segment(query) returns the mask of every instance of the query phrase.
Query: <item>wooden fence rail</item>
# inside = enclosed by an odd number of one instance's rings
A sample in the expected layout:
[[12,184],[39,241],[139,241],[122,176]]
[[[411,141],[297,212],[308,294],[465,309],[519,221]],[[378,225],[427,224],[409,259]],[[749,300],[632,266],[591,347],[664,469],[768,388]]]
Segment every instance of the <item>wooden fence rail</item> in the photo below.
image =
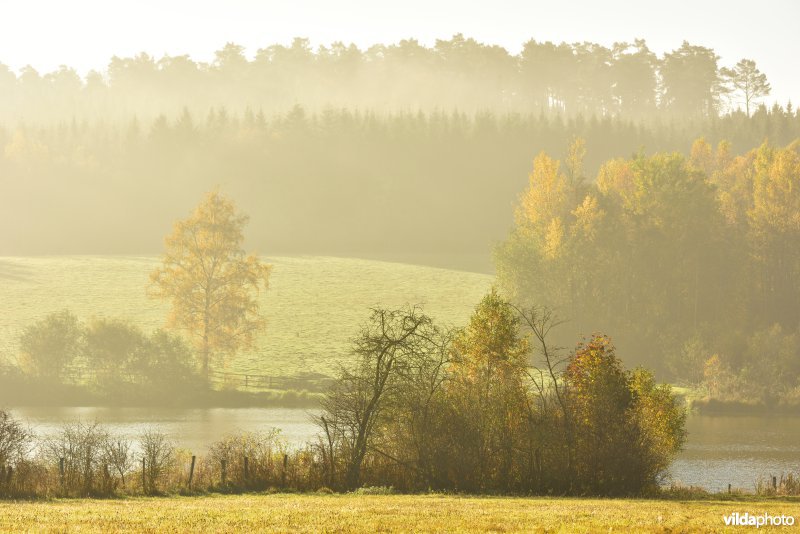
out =
[[[304,376],[267,375],[266,374],[220,371],[211,371],[210,380],[213,387],[218,388],[230,388],[253,392],[270,390],[285,391],[290,390],[316,392],[325,392],[335,380],[331,376],[319,374]],[[92,383],[97,376],[91,370],[83,368],[72,368],[65,371],[62,376],[62,382],[77,385]]]

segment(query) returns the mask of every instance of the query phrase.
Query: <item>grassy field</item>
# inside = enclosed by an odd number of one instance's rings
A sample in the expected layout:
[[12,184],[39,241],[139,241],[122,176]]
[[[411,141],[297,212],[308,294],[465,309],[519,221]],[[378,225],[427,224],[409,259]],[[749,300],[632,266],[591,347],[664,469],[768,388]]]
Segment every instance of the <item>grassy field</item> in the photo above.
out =
[[[261,298],[268,324],[256,350],[243,354],[230,364],[229,371],[234,372],[281,376],[293,376],[303,372],[334,373],[340,364],[347,360],[350,341],[368,316],[370,307],[422,304],[426,312],[444,324],[462,325],[493,280],[490,275],[388,262],[328,257],[277,257],[265,259],[274,266],[269,289]],[[0,294],[4,308],[0,318],[0,357],[15,358],[21,329],[47,314],[67,308],[85,320],[95,317],[123,317],[149,331],[163,326],[169,305],[147,298],[148,275],[158,263],[157,257],[96,256],[57,256],[49,257],[0,258]]]
[[155,498],[135,498],[119,500],[60,500],[48,502],[0,502],[0,531],[78,531],[85,532],[136,531],[250,532],[261,531],[302,532],[490,532],[706,532],[734,531],[742,527],[725,527],[721,516],[734,512],[800,516],[800,502],[783,500],[717,501],[612,500],[552,498],[489,498],[424,495],[420,496],[286,495],[262,495]]

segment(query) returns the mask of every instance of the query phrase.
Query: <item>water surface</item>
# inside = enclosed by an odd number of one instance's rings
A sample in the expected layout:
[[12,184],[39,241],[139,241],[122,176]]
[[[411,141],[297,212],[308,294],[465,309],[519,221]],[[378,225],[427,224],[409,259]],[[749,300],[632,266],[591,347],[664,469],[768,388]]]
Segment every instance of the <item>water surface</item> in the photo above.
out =
[[[685,448],[670,470],[672,481],[716,491],[726,490],[729,483],[735,488],[753,492],[757,478],[791,472],[800,473],[800,417],[706,416],[692,415],[688,420],[689,437]],[[13,415],[27,421],[40,436],[48,436],[57,432],[65,421],[101,422],[110,430],[134,439],[145,428],[156,428],[166,433],[180,446],[199,454],[205,452],[210,444],[224,436],[239,431],[265,431],[276,427],[290,446],[299,446],[315,437],[317,429],[311,420],[314,411],[294,408],[174,409],[130,408],[13,408]]]
[[782,416],[708,416],[692,415],[687,420],[688,440],[684,450],[671,469],[673,480],[688,485],[694,485],[717,491],[727,490],[728,485],[752,492],[759,477],[766,478],[791,472],[800,474],[800,417]]

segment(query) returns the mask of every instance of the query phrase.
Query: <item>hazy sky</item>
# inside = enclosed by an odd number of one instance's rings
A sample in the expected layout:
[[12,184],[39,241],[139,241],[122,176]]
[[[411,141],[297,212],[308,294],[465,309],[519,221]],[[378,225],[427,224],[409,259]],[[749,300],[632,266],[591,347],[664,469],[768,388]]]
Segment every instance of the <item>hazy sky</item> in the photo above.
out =
[[315,46],[339,40],[365,47],[378,42],[391,43],[411,36],[428,45],[459,32],[487,43],[500,44],[516,54],[525,40],[592,41],[606,45],[643,36],[658,54],[678,47],[683,40],[714,48],[722,58],[722,65],[731,65],[743,57],[754,59],[773,84],[773,97],[782,103],[789,99],[800,102],[800,64],[797,54],[800,49],[800,0],[669,0],[656,2],[640,0],[566,0],[536,1],[496,0],[489,2],[414,0],[391,1],[321,0],[267,1],[243,0],[212,1],[206,0],[141,0],[124,2],[109,0],[0,0],[0,61],[17,70],[28,63],[41,71],[50,71],[62,63],[74,67],[84,74],[90,69],[104,69],[112,55],[128,56],[144,51],[156,56],[188,54],[197,60],[206,61],[229,40],[245,46],[251,57],[258,48],[277,42],[288,44],[294,36],[309,37]]

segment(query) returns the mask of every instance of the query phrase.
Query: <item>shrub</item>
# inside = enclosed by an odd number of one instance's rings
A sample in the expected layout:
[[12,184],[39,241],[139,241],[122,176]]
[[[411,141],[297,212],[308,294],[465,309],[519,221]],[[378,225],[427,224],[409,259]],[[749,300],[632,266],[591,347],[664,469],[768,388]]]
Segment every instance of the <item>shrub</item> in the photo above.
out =
[[40,460],[51,476],[53,487],[59,488],[58,494],[68,496],[109,495],[115,488],[115,482],[104,461],[104,450],[109,434],[97,423],[88,424],[79,422],[64,425],[59,433],[44,440],[40,449]]
[[144,474],[142,492],[149,494],[156,494],[166,489],[169,476],[177,465],[177,457],[175,447],[165,434],[155,430],[147,429],[139,436],[139,446],[144,464],[143,470]]
[[72,362],[81,351],[83,338],[83,330],[76,316],[67,310],[50,315],[25,329],[20,339],[20,345],[23,367],[27,369],[30,374],[49,381],[58,382],[62,380],[65,367]]
[[102,454],[103,462],[114,476],[119,476],[122,488],[126,488],[126,475],[133,470],[135,462],[132,450],[132,445],[130,441],[124,438],[107,436],[102,445]]
[[0,410],[0,496],[11,496],[16,497],[29,495],[36,492],[34,481],[38,479],[32,471],[33,464],[26,459],[33,446],[33,434],[6,411]]
[[[264,489],[271,486],[285,486],[286,478],[283,468],[283,456],[287,453],[286,444],[279,437],[279,431],[274,429],[268,432],[245,432],[227,436],[211,445],[206,461],[210,466],[210,473],[214,481],[228,489]],[[247,462],[247,471],[245,474],[245,457]],[[225,466],[225,471],[223,476],[223,461]]]
[[567,390],[570,418],[574,425],[574,470],[576,489],[594,494],[638,494],[650,487],[655,487],[685,441],[685,412],[676,400],[668,385],[657,385],[652,374],[640,368],[630,373],[625,372],[610,340],[604,336],[595,336],[590,342],[580,345],[568,364],[564,377]]
[[0,409],[0,467],[14,464],[25,457],[32,447],[32,433],[22,425],[22,423],[15,419],[6,411]]

